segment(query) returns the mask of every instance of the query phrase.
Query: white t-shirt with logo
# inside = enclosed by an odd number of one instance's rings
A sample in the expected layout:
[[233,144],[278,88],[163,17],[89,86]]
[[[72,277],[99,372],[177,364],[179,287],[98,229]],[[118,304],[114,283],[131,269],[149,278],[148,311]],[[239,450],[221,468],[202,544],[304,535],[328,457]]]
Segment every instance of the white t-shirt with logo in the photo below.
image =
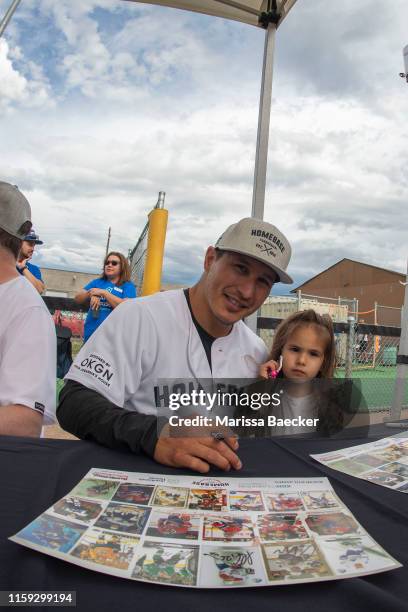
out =
[[44,415],[43,424],[55,423],[56,393],[56,339],[55,326],[49,312],[37,291],[24,277],[20,276],[0,285],[0,302],[1,306],[0,329],[0,407],[13,404],[24,405]]
[[259,364],[267,360],[267,351],[264,342],[241,321],[235,323],[229,335],[214,340],[211,349],[212,370],[208,362],[203,345],[193,321],[183,290],[172,290],[124,302],[114,309],[112,314],[105,320],[79,352],[66,378],[76,381],[104,396],[117,406],[142,413],[157,415],[157,406],[165,406],[169,393],[175,392],[171,381],[178,378],[187,379],[197,388],[200,380],[217,379],[236,379],[256,377]]
[[[288,419],[292,420],[300,418],[305,419],[317,419],[318,415],[318,406],[315,393],[298,397],[291,396],[288,392],[282,393],[279,407],[275,408],[273,413],[277,419]],[[291,435],[309,433],[314,432],[316,428],[313,426],[297,424],[285,425],[273,427],[273,435]]]

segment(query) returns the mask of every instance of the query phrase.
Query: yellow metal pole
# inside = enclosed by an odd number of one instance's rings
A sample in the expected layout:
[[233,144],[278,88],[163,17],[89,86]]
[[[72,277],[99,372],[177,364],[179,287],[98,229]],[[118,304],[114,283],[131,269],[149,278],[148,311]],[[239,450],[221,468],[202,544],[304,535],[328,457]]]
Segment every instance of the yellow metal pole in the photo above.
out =
[[156,208],[152,210],[149,215],[149,223],[146,259],[143,279],[142,292],[142,296],[146,296],[160,291],[161,285],[161,278],[163,258],[168,216],[168,210]]

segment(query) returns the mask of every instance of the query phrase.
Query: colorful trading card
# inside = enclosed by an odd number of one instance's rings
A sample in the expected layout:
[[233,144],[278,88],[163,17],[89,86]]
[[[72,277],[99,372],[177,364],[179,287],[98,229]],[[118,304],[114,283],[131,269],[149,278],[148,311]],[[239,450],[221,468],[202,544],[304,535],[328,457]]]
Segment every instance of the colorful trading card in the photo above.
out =
[[359,463],[367,466],[368,467],[373,467],[373,468],[381,466],[385,463],[384,457],[378,455],[366,453],[361,453],[355,456],[355,460]]
[[328,562],[336,574],[354,574],[357,572],[363,572],[378,571],[386,568],[389,562],[390,567],[395,566],[394,560],[376,543],[368,536],[364,535],[359,537],[337,538],[329,538],[324,541],[324,552]]
[[285,581],[307,579],[317,579],[331,576],[332,574],[323,556],[314,541],[309,540],[298,542],[285,542],[279,543],[263,544],[262,548],[268,579],[273,582],[278,581]]
[[119,482],[104,479],[86,478],[81,480],[71,493],[72,496],[87,497],[95,498],[105,500],[110,500],[115,492],[119,485]]
[[388,473],[384,471],[372,471],[364,476],[365,479],[371,482],[381,485],[390,487],[394,487],[400,483],[404,482],[404,478],[396,474]]
[[361,464],[357,462],[357,458],[353,459],[345,459],[328,463],[327,466],[333,469],[338,470],[347,474],[354,476],[358,476],[369,469],[368,465]]
[[225,515],[219,515],[217,516],[205,516],[203,526],[203,539],[209,541],[234,542],[252,541],[254,538],[254,529],[251,517],[243,515],[239,516]]
[[184,508],[186,504],[188,496],[189,489],[180,487],[160,486],[156,488],[156,490],[152,504],[152,505],[157,506],[164,506],[171,507]]
[[155,537],[166,538],[180,539],[197,540],[199,535],[200,525],[200,516],[196,514],[192,513],[170,511],[153,511],[151,516],[146,535]]
[[134,505],[111,502],[97,520],[94,526],[103,529],[107,529],[117,531],[130,533],[140,535],[143,530],[152,508],[141,507]]
[[335,453],[326,453],[321,455],[321,460],[325,462],[330,462],[332,461],[344,459],[345,457],[342,453],[338,453],[334,452]]
[[408,438],[402,438],[397,441],[396,439],[395,441],[400,449],[404,454],[404,455],[408,456]]
[[260,537],[262,541],[301,539],[307,539],[309,536],[300,518],[295,513],[287,514],[277,514],[269,514],[259,515],[257,522]]
[[154,486],[133,484],[129,483],[124,483],[120,485],[112,499],[113,501],[117,501],[125,503],[131,503],[141,505],[147,505],[149,502],[151,497],[154,490]]
[[100,503],[83,499],[76,497],[67,496],[54,504],[53,511],[58,514],[81,521],[87,523],[97,517],[103,509],[103,507]]
[[405,464],[400,462],[395,462],[386,465],[381,468],[381,471],[384,471],[388,473],[396,474],[406,479],[408,478],[408,465]]
[[296,493],[281,493],[277,494],[267,493],[265,495],[268,508],[269,511],[278,512],[299,511],[304,510],[304,505],[302,499],[300,495]]
[[200,565],[200,573],[199,586],[210,586],[215,587],[232,586],[236,587],[243,586],[247,587],[260,585],[265,583],[265,576],[263,566],[258,548],[250,547],[220,547],[202,546]]
[[408,447],[405,441],[398,444],[394,443],[390,444],[387,448],[381,450],[375,451],[375,455],[379,457],[384,459],[384,463],[395,461],[405,456],[408,456]]
[[189,503],[188,505],[189,509],[214,511],[223,511],[227,510],[227,494],[226,490],[212,489],[190,489]]
[[399,486],[394,490],[396,490],[400,492],[408,493],[408,484],[407,482],[403,482],[405,483]]
[[43,514],[17,534],[18,537],[24,539],[37,545],[55,550],[65,553],[69,551],[76,543],[88,527],[76,524],[45,514]]
[[121,534],[106,532],[100,529],[89,529],[76,547],[72,550],[70,554],[82,560],[107,566],[122,570],[127,570],[135,552],[135,549],[139,541],[138,538]]
[[265,510],[260,491],[243,491],[231,490],[229,496],[230,510],[235,511],[263,511]]
[[326,509],[339,508],[340,506],[339,502],[335,497],[332,492],[328,491],[316,491],[312,492],[304,493],[302,495],[307,510],[319,510]]
[[132,572],[132,578],[154,582],[186,586],[195,586],[197,582],[197,577],[198,555],[199,547],[193,545],[145,541],[142,548],[138,552],[137,559]]
[[319,536],[328,536],[356,534],[360,532],[359,526],[354,518],[342,512],[328,512],[330,513],[318,514],[310,514],[304,519],[308,527]]

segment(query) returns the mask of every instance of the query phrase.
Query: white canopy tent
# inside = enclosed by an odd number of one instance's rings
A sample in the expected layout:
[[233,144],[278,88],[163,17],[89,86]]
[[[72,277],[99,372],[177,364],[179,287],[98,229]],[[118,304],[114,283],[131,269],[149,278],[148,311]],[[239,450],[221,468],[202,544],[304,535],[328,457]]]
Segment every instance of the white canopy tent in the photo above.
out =
[[[242,0],[238,1],[230,0],[150,0],[148,4],[154,4],[187,10],[215,16],[242,22],[250,25],[259,26],[259,18],[262,13],[268,13],[271,9],[267,0]],[[277,9],[280,15],[279,25],[297,0],[277,0]],[[138,2],[142,0],[127,0]]]

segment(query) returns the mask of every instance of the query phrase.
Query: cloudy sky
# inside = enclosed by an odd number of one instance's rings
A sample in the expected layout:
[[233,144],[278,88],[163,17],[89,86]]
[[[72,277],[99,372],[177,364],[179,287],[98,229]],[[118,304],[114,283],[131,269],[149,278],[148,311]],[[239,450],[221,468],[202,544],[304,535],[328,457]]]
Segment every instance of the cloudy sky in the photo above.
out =
[[[227,225],[251,213],[252,187],[264,34],[261,29],[212,17],[118,0],[23,0],[0,43],[0,178],[18,185],[31,201],[35,228],[45,242],[37,251],[34,261],[41,266],[93,271],[99,269],[104,253],[109,225],[112,229],[111,247],[125,253],[134,245],[160,190],[165,190],[169,219],[163,281],[190,284],[200,273],[205,249]],[[380,3],[376,0],[299,0],[277,33],[265,217],[285,232],[293,246],[292,272],[296,285],[344,257],[403,272],[406,268],[408,216],[408,84],[397,75],[403,71],[402,49],[408,42],[408,3],[404,0]],[[1,16],[12,0],[0,0]]]

